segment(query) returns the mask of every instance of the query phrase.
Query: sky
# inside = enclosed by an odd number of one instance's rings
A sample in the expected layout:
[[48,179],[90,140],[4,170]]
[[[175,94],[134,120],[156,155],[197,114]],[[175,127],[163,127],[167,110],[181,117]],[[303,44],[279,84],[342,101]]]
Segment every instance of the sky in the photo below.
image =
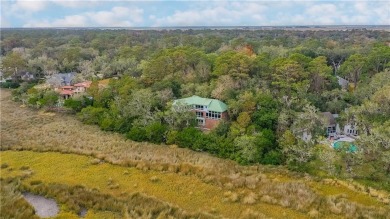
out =
[[116,0],[107,1],[97,0],[1,0],[1,27],[107,27],[143,27],[198,26],[270,26],[303,25],[390,25],[390,0],[381,1],[371,0],[360,1],[348,0],[335,0],[331,1],[319,0],[251,0],[243,0],[239,1],[229,0],[216,0],[208,1],[204,0],[192,1],[178,0],[174,1],[156,0],[152,1]]

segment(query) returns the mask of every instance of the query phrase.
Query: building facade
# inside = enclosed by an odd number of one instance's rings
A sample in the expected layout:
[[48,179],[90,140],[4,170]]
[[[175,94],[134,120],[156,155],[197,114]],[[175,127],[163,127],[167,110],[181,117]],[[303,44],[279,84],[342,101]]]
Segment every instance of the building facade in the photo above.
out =
[[221,120],[226,120],[228,117],[227,109],[228,109],[227,105],[221,101],[214,99],[204,98],[197,96],[194,96],[186,98],[180,99],[174,101],[174,104],[182,103],[188,105],[192,111],[196,114],[196,119],[198,126],[202,129],[209,130],[215,128],[219,124]]

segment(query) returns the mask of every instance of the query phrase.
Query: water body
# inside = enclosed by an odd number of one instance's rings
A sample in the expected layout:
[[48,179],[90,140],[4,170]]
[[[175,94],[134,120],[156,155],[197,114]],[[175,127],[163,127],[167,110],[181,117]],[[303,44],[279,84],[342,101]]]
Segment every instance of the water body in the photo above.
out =
[[81,209],[78,215],[80,216],[78,217],[83,217],[81,218],[85,217],[88,212],[89,211],[85,208],[81,208]]
[[56,216],[59,212],[59,209],[57,204],[55,200],[53,199],[49,199],[39,195],[35,195],[30,193],[23,193],[23,196],[28,203],[34,207],[36,214],[37,215],[42,218],[52,217]]

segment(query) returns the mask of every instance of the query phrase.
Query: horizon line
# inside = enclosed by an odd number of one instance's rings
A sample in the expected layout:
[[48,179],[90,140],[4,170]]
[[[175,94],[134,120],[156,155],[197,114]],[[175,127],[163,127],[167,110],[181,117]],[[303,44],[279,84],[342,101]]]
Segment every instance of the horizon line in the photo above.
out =
[[390,25],[365,24],[337,24],[335,25],[261,25],[257,26],[253,25],[220,25],[222,26],[214,25],[210,26],[206,25],[202,26],[159,26],[155,27],[151,26],[134,26],[130,27],[118,26],[103,26],[99,27],[95,26],[85,27],[0,27],[0,29],[103,29],[101,28],[108,29],[135,29],[139,28],[144,29],[165,29],[180,28],[178,29],[185,28],[241,28],[255,28],[290,27],[307,28],[326,27],[389,27],[390,29]]

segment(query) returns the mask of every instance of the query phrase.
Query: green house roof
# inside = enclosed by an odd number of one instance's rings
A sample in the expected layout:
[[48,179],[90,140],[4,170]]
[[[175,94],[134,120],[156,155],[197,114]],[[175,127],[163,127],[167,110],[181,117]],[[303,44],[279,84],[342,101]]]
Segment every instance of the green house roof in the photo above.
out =
[[186,103],[184,104],[191,105],[200,105],[207,106],[207,111],[223,112],[227,111],[228,107],[226,104],[219,100],[214,99],[204,98],[195,95],[193,96],[181,99],[175,100],[174,103],[175,104],[179,102]]

